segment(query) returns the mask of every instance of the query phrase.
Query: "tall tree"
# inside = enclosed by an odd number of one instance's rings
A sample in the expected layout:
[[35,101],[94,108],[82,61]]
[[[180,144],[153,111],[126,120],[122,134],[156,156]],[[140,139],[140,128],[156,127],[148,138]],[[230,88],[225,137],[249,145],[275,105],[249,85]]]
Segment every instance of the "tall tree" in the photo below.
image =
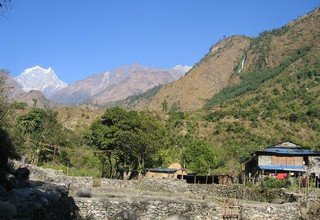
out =
[[209,143],[199,140],[195,140],[190,143],[186,148],[182,154],[182,160],[185,164],[187,168],[193,171],[194,173],[207,175],[209,173],[213,170],[217,168],[218,164],[218,161],[217,156],[211,145]]
[[15,151],[10,139],[9,135],[7,130],[9,126],[8,120],[9,108],[10,110],[9,105],[6,98],[7,91],[5,85],[4,87],[4,83],[7,75],[6,71],[0,70],[0,168],[4,168],[6,166],[7,160],[9,156],[13,156]]
[[[133,111],[128,111],[117,107],[115,108],[107,109],[103,116],[92,124],[90,129],[90,133],[87,137],[89,144],[96,147],[101,153],[100,158],[104,169],[106,166],[106,162],[104,154],[108,160],[110,169],[109,172],[109,177],[113,177],[114,171],[120,171],[118,167],[132,168],[140,171],[144,169],[145,164],[152,165],[152,158],[154,154],[161,146],[161,141],[164,136],[164,129],[160,122],[159,122],[154,118],[144,113]],[[106,174],[102,168],[102,177]]]

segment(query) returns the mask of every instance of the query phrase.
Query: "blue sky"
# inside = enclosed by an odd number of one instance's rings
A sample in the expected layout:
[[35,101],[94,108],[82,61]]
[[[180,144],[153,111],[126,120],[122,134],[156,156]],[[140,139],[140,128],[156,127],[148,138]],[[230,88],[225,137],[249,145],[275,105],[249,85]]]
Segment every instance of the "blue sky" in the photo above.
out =
[[201,59],[213,44],[225,36],[240,34],[251,36],[256,36],[262,31],[280,27],[320,5],[318,0],[250,0],[246,1],[218,0],[78,0],[13,0],[13,7],[0,18],[1,49],[0,58],[0,68],[9,69],[13,75],[17,75],[27,68],[38,65],[46,68],[50,66],[54,69],[59,78],[69,83],[86,77],[91,74],[113,69],[126,64],[137,63],[148,66],[169,68],[178,64],[187,65],[192,65]]

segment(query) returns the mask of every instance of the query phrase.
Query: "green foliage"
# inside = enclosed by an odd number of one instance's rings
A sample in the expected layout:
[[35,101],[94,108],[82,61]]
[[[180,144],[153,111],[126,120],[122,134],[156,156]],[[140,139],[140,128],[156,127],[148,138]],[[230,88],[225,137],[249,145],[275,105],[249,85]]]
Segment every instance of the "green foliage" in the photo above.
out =
[[11,138],[8,132],[10,126],[11,128],[9,117],[10,117],[9,112],[10,114],[10,107],[6,99],[6,89],[3,84],[6,78],[6,72],[2,70],[0,70],[0,169],[4,169],[6,165],[8,157],[11,157],[15,155],[15,150],[11,140]]
[[[14,132],[19,153],[26,156],[35,163],[49,162],[55,159],[59,160],[60,159],[63,163],[67,163],[67,159],[62,147],[70,146],[70,145],[79,143],[77,139],[74,134],[70,131],[64,128],[57,120],[57,113],[53,111],[34,108],[25,114],[18,117],[16,123]],[[59,147],[60,151],[57,151]]]
[[[143,170],[145,166],[153,166],[153,157],[158,150],[162,147],[162,141],[165,136],[165,131],[163,125],[155,118],[142,112],[127,111],[118,107],[115,108],[107,109],[103,116],[91,125],[90,132],[87,136],[88,143],[92,146],[94,146],[101,152],[100,155],[101,161],[103,165],[102,169],[105,170],[103,166],[107,164],[105,159],[108,159],[108,164],[110,168],[108,175],[113,178],[115,173],[123,173],[124,169]],[[102,171],[102,176],[106,175],[106,173]]]
[[182,160],[185,164],[187,168],[193,171],[194,173],[199,174],[203,174],[205,175],[209,173],[212,173],[213,170],[217,168],[218,162],[216,153],[213,149],[213,148],[209,143],[199,140],[195,140],[190,143],[185,149],[182,154]]
[[168,102],[165,100],[161,103],[162,109],[165,113],[166,112],[168,111]]
[[[153,97],[163,86],[164,85],[158,85],[142,93],[135,95],[130,96],[125,99],[125,103],[127,100],[129,106],[134,103],[143,100],[147,100]],[[120,103],[119,101],[120,105],[121,105],[121,100]]]
[[278,188],[288,188],[291,184],[289,180],[279,180],[273,177],[266,177],[262,182],[262,187],[267,189]]
[[286,68],[291,64],[300,58],[306,55],[310,48],[301,48],[301,49],[294,51],[294,53],[289,56],[278,66],[274,68],[266,69],[258,69],[251,72],[248,72],[241,75],[241,80],[240,84],[229,86],[224,88],[218,93],[206,102],[205,108],[212,108],[213,106],[221,104],[229,100],[233,99],[246,93],[254,91],[257,89],[265,82],[280,74]]

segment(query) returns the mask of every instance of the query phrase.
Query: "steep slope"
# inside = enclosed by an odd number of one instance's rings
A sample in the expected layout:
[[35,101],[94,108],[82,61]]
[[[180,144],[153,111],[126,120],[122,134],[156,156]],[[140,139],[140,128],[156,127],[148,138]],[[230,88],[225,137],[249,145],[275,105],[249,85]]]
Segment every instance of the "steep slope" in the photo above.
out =
[[243,74],[277,67],[291,54],[296,50],[309,47],[319,41],[319,8],[310,13],[296,20],[281,28],[261,33],[258,38],[250,38],[242,36],[235,36],[224,39],[212,47],[207,55],[197,64],[193,68],[186,76],[162,88],[152,99],[146,100],[141,100],[135,107],[140,109],[161,110],[164,102],[169,108],[173,106],[180,108],[181,111],[194,111],[203,107],[207,102],[211,98],[225,87],[239,83]]
[[[240,83],[226,87],[216,94],[208,103],[205,108],[195,112],[183,113],[170,113],[168,121],[174,129],[173,133],[179,133],[189,138],[199,138],[210,142],[220,159],[222,173],[232,173],[234,169],[241,168],[240,164],[255,150],[281,142],[290,141],[309,148],[320,149],[320,31],[319,27],[320,21],[320,9],[316,10],[282,28],[261,34],[251,45],[247,53],[247,60],[239,74]],[[240,61],[238,67],[242,66]]]
[[[258,38],[252,39],[249,49],[246,54],[246,61],[240,75],[241,81],[238,85],[226,87],[218,94],[217,94],[210,99],[207,104],[208,107],[219,104],[243,94],[258,89],[261,84],[286,71],[292,64],[309,54],[317,55],[317,48],[319,47],[320,37],[319,25],[320,21],[320,9],[316,9],[310,13],[296,20],[281,28],[261,33]],[[307,65],[307,61],[303,61],[300,65]]]
[[64,82],[59,79],[58,78],[52,68],[45,69],[39,66],[34,66],[36,67],[29,68],[19,75],[18,77],[14,78],[18,84],[22,86],[23,90],[26,92],[28,92],[32,90],[36,90],[40,91],[46,95],[47,96],[49,96],[55,92],[66,87],[67,83]]
[[161,69],[149,68],[145,68],[136,71],[132,73],[127,77],[123,80],[117,83],[105,90],[97,94],[91,98],[90,103],[101,106],[104,106],[111,102],[114,102],[119,100],[124,99],[130,96],[142,93],[156,86],[160,85],[164,85],[169,83],[175,80],[184,75],[186,69]]
[[250,39],[243,36],[232,36],[234,37],[227,38],[221,41],[212,47],[207,55],[189,71],[187,75],[176,81],[162,88],[153,98],[149,103],[142,102],[137,105],[138,108],[146,108],[152,110],[162,110],[162,103],[168,103],[169,108],[174,105],[178,106],[181,111],[191,111],[199,109],[205,104],[206,100],[212,97],[216,93],[226,86],[238,82],[238,77],[235,71],[235,68],[240,60],[244,55],[250,44]]

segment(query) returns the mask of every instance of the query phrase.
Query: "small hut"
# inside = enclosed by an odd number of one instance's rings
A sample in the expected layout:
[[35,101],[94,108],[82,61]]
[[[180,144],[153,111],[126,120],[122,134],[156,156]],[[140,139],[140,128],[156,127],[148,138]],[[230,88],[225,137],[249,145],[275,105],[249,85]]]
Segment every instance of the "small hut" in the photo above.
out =
[[148,168],[144,170],[146,171],[145,178],[158,179],[177,179],[178,177],[182,178],[184,175],[188,175],[187,174],[184,168],[178,163],[173,163],[167,168]]

